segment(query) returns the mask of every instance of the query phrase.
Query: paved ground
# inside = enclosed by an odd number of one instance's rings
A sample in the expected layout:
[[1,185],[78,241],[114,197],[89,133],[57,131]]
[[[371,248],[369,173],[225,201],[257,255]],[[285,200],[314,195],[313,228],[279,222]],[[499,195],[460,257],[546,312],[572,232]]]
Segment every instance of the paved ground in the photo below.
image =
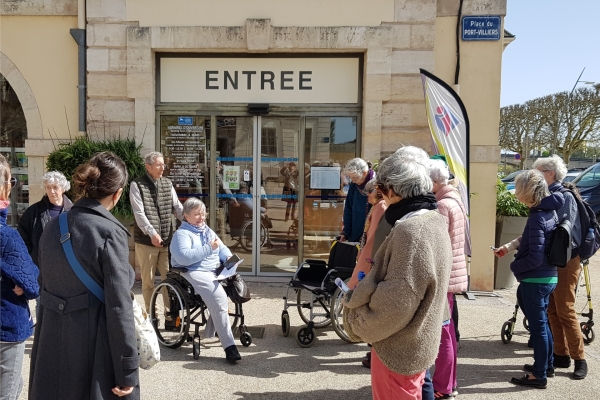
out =
[[[348,344],[339,339],[331,327],[320,331],[317,342],[310,348],[300,348],[292,336],[301,322],[295,310],[291,309],[292,334],[287,338],[281,335],[280,318],[285,284],[249,283],[254,299],[244,306],[248,326],[265,326],[266,330],[264,339],[256,339],[251,347],[239,349],[244,359],[236,366],[225,363],[223,351],[218,343],[203,343],[199,361],[192,358],[191,346],[187,344],[176,350],[162,349],[162,361],[149,371],[141,371],[142,399],[274,399],[367,399],[371,397],[369,371],[360,365],[360,361],[367,349],[366,344]],[[569,379],[571,370],[557,370],[557,376],[549,379],[548,390],[526,389],[509,384],[510,377],[522,375],[521,366],[532,361],[532,351],[526,347],[527,337],[520,321],[511,344],[503,344],[500,338],[501,325],[512,316],[515,299],[515,288],[497,292],[500,297],[479,296],[472,302],[461,296],[459,300],[461,340],[458,375],[460,399],[487,399],[499,394],[504,399],[522,399],[525,395],[529,399],[592,399],[600,390],[600,338],[585,348],[590,372],[586,380],[576,381]],[[593,282],[600,282],[600,258],[596,257],[589,266]],[[31,343],[30,339],[27,344],[23,373],[27,384]],[[585,288],[581,287],[578,299],[578,310],[583,309]],[[592,295],[596,306],[600,305],[600,294],[597,289]],[[141,304],[140,287],[138,283],[134,289]],[[27,385],[19,399],[26,399]]]

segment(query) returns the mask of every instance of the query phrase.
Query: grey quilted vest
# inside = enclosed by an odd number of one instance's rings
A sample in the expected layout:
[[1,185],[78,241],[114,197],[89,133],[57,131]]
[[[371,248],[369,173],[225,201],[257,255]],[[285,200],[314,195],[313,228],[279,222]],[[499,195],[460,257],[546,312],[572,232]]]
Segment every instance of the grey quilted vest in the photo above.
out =
[[[170,242],[174,230],[173,219],[173,203],[171,191],[172,187],[171,181],[167,178],[161,177],[155,184],[147,174],[134,180],[139,189],[144,208],[144,212],[150,223],[159,234],[164,242]],[[134,223],[134,241],[137,243],[152,246],[151,238],[142,232],[138,226]]]

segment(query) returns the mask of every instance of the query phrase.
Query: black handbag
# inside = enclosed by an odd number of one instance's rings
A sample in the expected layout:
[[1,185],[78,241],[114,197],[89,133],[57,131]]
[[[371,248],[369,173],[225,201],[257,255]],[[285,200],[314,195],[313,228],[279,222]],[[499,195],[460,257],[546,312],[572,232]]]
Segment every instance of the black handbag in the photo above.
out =
[[247,302],[251,299],[251,294],[249,289],[246,283],[239,274],[235,274],[222,282],[227,295],[233,302],[239,304]]

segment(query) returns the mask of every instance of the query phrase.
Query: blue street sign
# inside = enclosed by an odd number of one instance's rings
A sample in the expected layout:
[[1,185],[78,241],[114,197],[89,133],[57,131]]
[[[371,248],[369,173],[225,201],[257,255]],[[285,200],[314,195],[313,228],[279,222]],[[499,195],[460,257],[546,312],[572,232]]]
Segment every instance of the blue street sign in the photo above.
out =
[[464,16],[462,22],[462,41],[480,41],[484,40],[493,41],[500,40],[501,30],[501,21],[500,16]]
[[193,125],[193,117],[178,117],[178,125]]
[[515,153],[514,157],[516,160],[520,160],[521,159],[521,155],[519,153]]

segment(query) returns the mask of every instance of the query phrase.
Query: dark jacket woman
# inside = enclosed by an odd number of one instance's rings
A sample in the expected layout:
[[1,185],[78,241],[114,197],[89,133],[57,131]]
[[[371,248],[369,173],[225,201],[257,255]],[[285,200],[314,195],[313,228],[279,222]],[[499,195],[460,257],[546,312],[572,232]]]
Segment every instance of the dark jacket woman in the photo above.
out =
[[[47,195],[44,195],[40,201],[29,206],[22,216],[17,227],[18,231],[26,245],[29,253],[35,264],[39,266],[38,253],[39,241],[45,226],[51,219],[49,210],[51,205]],[[63,194],[63,203],[62,212],[66,212],[71,209],[72,203],[68,197]]]
[[[21,342],[30,337],[33,331],[32,322],[28,305],[28,299],[32,299],[38,296],[39,287],[37,282],[38,270],[27,253],[26,248],[17,232],[6,225],[7,207],[0,211],[0,252],[1,282],[0,341],[7,342]],[[23,289],[23,295],[18,296],[13,290],[16,285]]]
[[556,211],[564,205],[564,198],[561,193],[553,193],[553,194],[541,200],[540,205],[530,208],[530,214],[526,223],[518,250],[515,256],[515,260],[511,264],[510,268],[519,282],[527,278],[534,278],[557,277],[557,267],[548,263],[548,247],[551,245],[554,232],[557,222],[557,216]]
[[41,305],[31,357],[29,399],[57,400],[118,399],[110,388],[135,386],[133,393],[121,399],[140,399],[138,368],[139,364],[130,291],[134,283],[134,270],[128,262],[129,251],[127,230],[97,199],[83,198],[76,203],[68,214],[68,222],[70,237],[75,255],[86,271],[104,287],[106,305],[91,294],[75,274],[67,260],[61,244],[58,217],[49,222],[42,235],[39,248],[40,266],[44,271],[41,293]]

